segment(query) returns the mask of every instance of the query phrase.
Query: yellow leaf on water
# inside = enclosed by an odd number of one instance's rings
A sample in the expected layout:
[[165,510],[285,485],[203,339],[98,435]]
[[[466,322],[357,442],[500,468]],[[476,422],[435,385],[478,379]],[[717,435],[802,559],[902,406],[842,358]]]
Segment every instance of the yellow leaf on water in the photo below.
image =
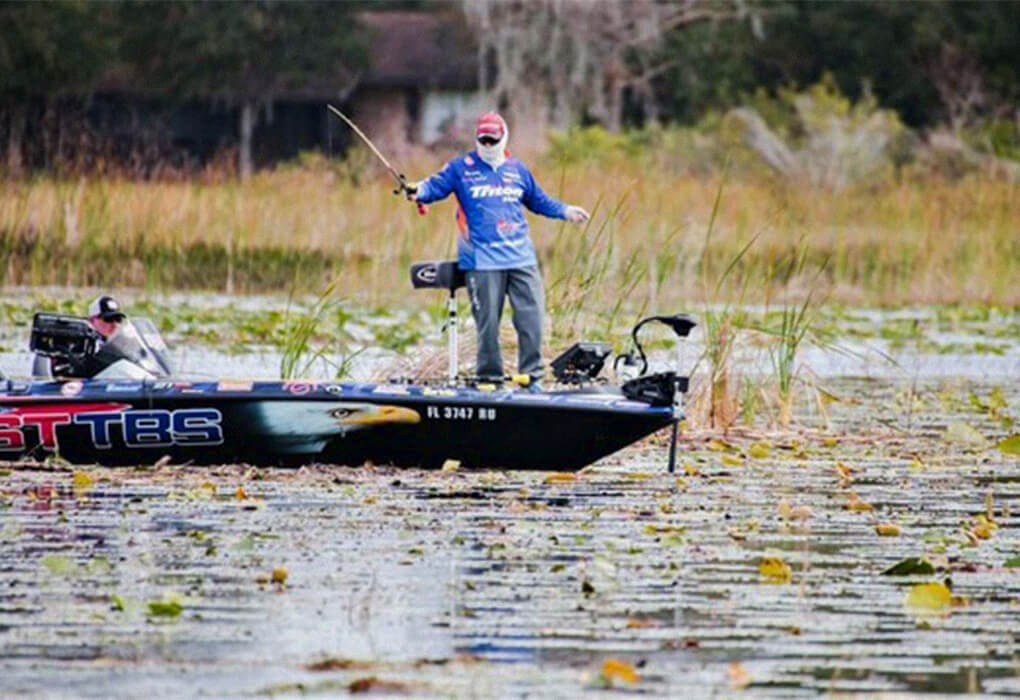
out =
[[697,467],[689,463],[684,463],[684,470],[687,476],[697,476],[701,474]]
[[72,478],[72,484],[74,489],[79,490],[83,490],[91,488],[95,482],[94,478],[88,473],[84,471],[75,471]]
[[888,536],[893,537],[901,535],[901,529],[899,525],[887,522],[886,522],[876,524],[875,528],[878,535],[883,536]]
[[632,664],[612,658],[609,658],[604,661],[602,668],[602,675],[611,682],[617,680],[632,684],[640,682],[640,675]]
[[568,483],[573,482],[577,480],[577,475],[572,473],[550,473],[545,477],[544,482],[545,484]]
[[741,690],[749,686],[752,680],[750,675],[743,665],[736,661],[732,661],[729,666],[728,671],[730,682],[730,687],[735,690]]
[[778,505],[778,513],[781,518],[786,519],[790,519],[791,507],[788,501],[784,498],[785,499],[781,499]]
[[235,498],[239,500],[244,500],[248,497],[243,486],[239,485],[235,491]]
[[1001,441],[997,445],[997,449],[1004,454],[1018,456],[1020,456],[1020,434],[1015,434]]
[[460,469],[461,463],[459,460],[448,459],[443,462],[441,469],[442,472],[455,472]]
[[717,439],[710,439],[706,445],[709,450],[714,451],[719,451],[719,452],[728,450],[731,446],[727,443],[721,440]]
[[841,486],[848,486],[853,478],[853,469],[847,464],[843,462],[837,462],[835,468],[840,478]]
[[915,585],[908,590],[905,599],[905,605],[909,608],[938,611],[948,609],[952,604],[952,595],[949,589],[942,583],[935,582]]
[[986,540],[991,538],[994,530],[999,526],[982,514],[976,517],[974,523],[969,531],[977,538],[982,540]]
[[628,619],[626,626],[629,629],[639,629],[656,627],[658,626],[655,620],[646,618],[639,618],[633,617]]
[[284,567],[277,567],[272,570],[270,580],[273,583],[284,584],[288,577],[288,570]]
[[739,466],[743,465],[743,461],[740,457],[735,455],[726,454],[721,457],[721,461],[725,464],[731,466]]
[[803,505],[793,506],[790,510],[789,517],[792,520],[803,520],[808,519],[814,516],[813,510],[809,506]]
[[763,558],[759,566],[759,574],[773,583],[787,583],[791,581],[792,577],[792,570],[790,566],[780,558],[774,557]]
[[851,492],[845,505],[846,509],[854,511],[870,511],[874,510],[874,506],[867,502],[861,500],[855,492]]
[[748,453],[752,458],[759,459],[764,459],[768,457],[770,453],[768,444],[762,443],[754,443],[748,448]]

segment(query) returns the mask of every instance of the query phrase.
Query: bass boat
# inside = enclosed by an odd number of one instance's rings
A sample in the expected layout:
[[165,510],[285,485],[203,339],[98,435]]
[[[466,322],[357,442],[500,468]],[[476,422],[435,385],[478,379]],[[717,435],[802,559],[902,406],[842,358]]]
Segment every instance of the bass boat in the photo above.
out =
[[618,375],[629,369],[635,375],[618,387],[598,377],[611,352],[605,343],[578,342],[552,362],[557,389],[535,392],[463,378],[457,373],[456,291],[464,281],[454,262],[412,265],[413,286],[449,291],[450,368],[446,379],[422,383],[395,380],[383,383],[303,381],[198,380],[174,375],[166,347],[154,325],[145,319],[126,320],[112,339],[102,343],[84,318],[36,313],[31,336],[31,349],[71,375],[88,372],[88,379],[0,380],[0,460],[43,459],[53,454],[76,464],[133,465],[158,462],[213,464],[239,462],[265,466],[316,463],[397,465],[436,468],[453,459],[466,467],[570,471],[579,469],[660,429],[673,427],[670,466],[675,460],[676,425],[682,417],[682,399],[688,380],[673,370],[651,373],[637,331],[648,322],[666,323],[680,339],[696,324],[684,314],[646,318],[632,329],[635,351],[616,357]]

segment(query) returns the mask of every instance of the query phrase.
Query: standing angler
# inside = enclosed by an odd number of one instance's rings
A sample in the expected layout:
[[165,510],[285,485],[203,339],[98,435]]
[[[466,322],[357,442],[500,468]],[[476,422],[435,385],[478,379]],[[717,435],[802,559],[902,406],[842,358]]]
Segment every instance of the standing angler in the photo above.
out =
[[504,375],[499,344],[499,327],[505,297],[509,297],[519,344],[518,370],[531,377],[530,390],[540,392],[543,368],[541,355],[544,291],[536,254],[523,208],[545,216],[580,223],[588,220],[590,214],[581,207],[566,204],[550,197],[540,188],[526,165],[510,156],[507,148],[509,133],[506,123],[499,114],[490,111],[479,118],[476,128],[476,150],[450,161],[442,170],[427,179],[406,188],[408,198],[423,204],[441,200],[454,193],[458,201],[458,266],[465,271],[472,310],[478,334],[476,371],[479,378],[499,382]]

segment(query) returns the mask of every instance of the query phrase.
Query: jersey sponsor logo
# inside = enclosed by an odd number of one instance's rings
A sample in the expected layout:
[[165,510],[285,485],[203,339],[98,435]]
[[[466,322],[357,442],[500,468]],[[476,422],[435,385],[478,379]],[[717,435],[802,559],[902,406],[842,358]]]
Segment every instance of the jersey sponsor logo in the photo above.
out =
[[508,185],[499,186],[487,184],[472,186],[469,190],[473,199],[492,197],[500,197],[507,201],[514,201],[519,200],[522,196],[524,191],[521,187]]
[[464,157],[464,163],[469,166],[473,166],[475,162],[473,158],[469,155],[468,155]]
[[117,427],[126,447],[210,446],[223,444],[222,415],[218,409],[196,408],[172,410],[129,410],[129,404],[93,403],[25,406],[10,409],[0,414],[0,451],[22,451],[35,445],[28,445],[26,428],[33,428],[38,434],[38,445],[49,451],[58,449],[57,426],[74,424],[88,427],[93,446],[104,449],[112,447],[113,426]]

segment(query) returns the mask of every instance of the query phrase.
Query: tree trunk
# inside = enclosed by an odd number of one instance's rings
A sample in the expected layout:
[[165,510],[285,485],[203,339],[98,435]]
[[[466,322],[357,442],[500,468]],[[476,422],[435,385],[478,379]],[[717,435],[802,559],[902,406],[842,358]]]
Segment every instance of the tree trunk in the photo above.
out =
[[255,122],[256,106],[253,101],[246,101],[241,105],[239,117],[239,143],[238,164],[240,179],[247,180],[253,172],[252,149],[252,140]]
[[22,142],[27,120],[27,106],[21,103],[13,102],[8,110],[9,122],[7,152],[6,157],[6,169],[9,176],[21,176],[24,171],[24,165],[22,147]]

